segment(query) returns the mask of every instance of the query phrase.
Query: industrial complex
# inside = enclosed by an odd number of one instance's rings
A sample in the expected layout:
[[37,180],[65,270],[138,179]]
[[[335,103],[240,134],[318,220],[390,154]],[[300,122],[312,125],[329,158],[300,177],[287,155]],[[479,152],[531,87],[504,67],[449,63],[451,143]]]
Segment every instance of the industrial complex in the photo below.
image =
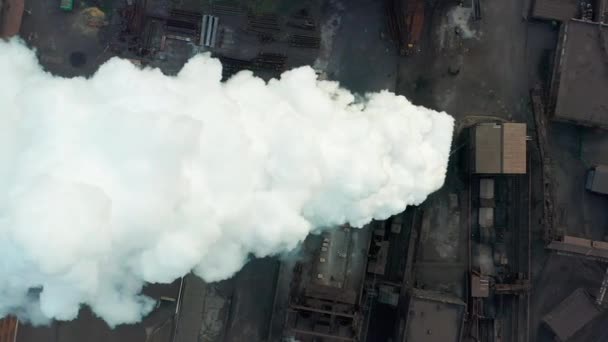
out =
[[167,284],[149,284],[142,290],[159,304],[142,322],[111,328],[84,306],[76,320],[36,326],[10,316],[0,320],[0,342],[74,342],[78,341],[181,342],[341,342],[521,342],[542,341],[595,342],[608,341],[608,154],[608,0],[81,0],[0,0],[0,39],[18,36],[35,50],[42,66],[51,73],[68,77],[92,75],[102,63],[115,56],[129,60],[139,68],[159,68],[164,74],[177,74],[189,57],[207,52],[221,61],[224,81],[246,69],[267,81],[294,67],[311,64],[320,79],[334,80],[362,94],[384,89],[406,96],[415,104],[450,113],[457,120],[445,185],[421,204],[384,220],[375,220],[360,228],[346,224],[309,235],[292,255],[253,259],[232,278],[210,284],[191,274]]

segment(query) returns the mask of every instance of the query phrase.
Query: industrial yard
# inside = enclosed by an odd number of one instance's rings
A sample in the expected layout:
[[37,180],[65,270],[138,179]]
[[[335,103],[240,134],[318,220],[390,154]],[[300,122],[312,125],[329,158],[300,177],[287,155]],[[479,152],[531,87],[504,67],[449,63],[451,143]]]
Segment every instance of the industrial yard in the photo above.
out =
[[312,65],[319,79],[336,81],[360,95],[384,89],[406,97],[416,105],[447,112],[456,120],[445,185],[420,204],[388,218],[357,227],[346,224],[310,234],[292,253],[260,258],[247,256],[248,263],[231,279],[208,283],[190,273],[169,284],[147,284],[142,291],[158,303],[142,322],[111,328],[85,306],[74,321],[53,321],[47,326],[36,326],[8,317],[0,321],[0,342],[67,342],[78,341],[185,342],[297,341],[306,342],[451,342],[608,341],[608,297],[608,89],[608,0],[218,0],[86,0],[73,2],[72,9],[60,8],[61,0],[0,0],[0,37],[20,36],[35,52],[45,70],[64,77],[90,76],[112,56],[127,59],[140,68],[159,68],[164,74],[175,75],[192,56],[206,52],[221,61],[223,81],[246,69],[267,81],[294,67]]

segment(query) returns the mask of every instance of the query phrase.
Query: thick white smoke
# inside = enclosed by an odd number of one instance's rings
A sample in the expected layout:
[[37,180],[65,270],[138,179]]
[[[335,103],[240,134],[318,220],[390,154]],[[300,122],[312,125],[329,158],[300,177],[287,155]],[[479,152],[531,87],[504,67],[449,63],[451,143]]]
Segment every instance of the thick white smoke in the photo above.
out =
[[205,55],[193,57],[176,77],[164,76],[158,69],[139,69],[126,60],[111,59],[92,78],[60,78],[41,70],[34,53],[15,40],[0,43],[0,317],[11,312],[38,323],[50,319],[73,320],[81,304],[88,305],[111,325],[137,321],[152,308],[151,300],[138,294],[145,282],[169,282],[192,270],[208,282],[227,278],[242,267],[249,255],[265,256],[293,249],[312,229],[345,223],[360,226],[375,218],[383,219],[403,210],[407,205],[420,203],[444,182],[454,122],[449,115],[413,105],[403,97],[387,92],[370,94],[357,103],[353,95],[333,82],[317,81],[312,68],[297,68],[267,83],[246,71],[221,84],[221,63]]

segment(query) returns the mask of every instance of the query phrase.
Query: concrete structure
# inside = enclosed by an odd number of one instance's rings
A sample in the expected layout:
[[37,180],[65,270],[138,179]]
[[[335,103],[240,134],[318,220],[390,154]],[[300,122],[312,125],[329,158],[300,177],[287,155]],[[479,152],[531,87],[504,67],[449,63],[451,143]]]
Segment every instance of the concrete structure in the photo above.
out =
[[18,328],[19,322],[16,318],[10,316],[0,319],[0,342],[16,342]]
[[406,324],[401,323],[399,329],[399,341],[450,342],[458,342],[461,340],[466,306],[460,299],[444,294],[436,292],[417,289],[413,289],[409,295],[407,309],[407,317],[404,317]]
[[474,164],[474,173],[483,174],[526,174],[526,141],[527,137],[526,130],[526,124],[522,123],[482,123],[474,127],[472,137],[473,142]]
[[566,341],[573,336],[601,313],[598,307],[595,306],[592,299],[583,289],[579,288],[565,299],[554,309],[549,313],[543,317],[543,321],[551,330],[559,341]]
[[590,191],[602,194],[608,194],[608,166],[604,165],[598,165],[589,170],[587,176],[586,185],[586,189]]
[[561,28],[551,86],[551,102],[550,106],[555,120],[593,127],[608,128],[608,74],[608,65],[606,61],[608,57],[608,26],[603,24],[577,20],[571,20]]
[[24,10],[24,0],[0,0],[0,38],[8,38],[19,34],[23,14]]

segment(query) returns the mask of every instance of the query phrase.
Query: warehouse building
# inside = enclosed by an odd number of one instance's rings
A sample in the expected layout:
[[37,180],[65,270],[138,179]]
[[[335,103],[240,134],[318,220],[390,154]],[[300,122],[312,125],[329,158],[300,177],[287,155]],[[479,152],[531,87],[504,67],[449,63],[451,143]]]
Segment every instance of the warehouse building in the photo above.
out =
[[555,64],[551,86],[550,110],[554,113],[555,120],[593,127],[608,128],[608,79],[608,25],[580,20],[570,20],[567,24],[562,25],[557,50]]
[[527,169],[526,161],[527,155],[526,143],[527,139],[526,129],[526,124],[522,123],[482,123],[474,127],[472,131],[473,172],[477,174],[525,174]]

